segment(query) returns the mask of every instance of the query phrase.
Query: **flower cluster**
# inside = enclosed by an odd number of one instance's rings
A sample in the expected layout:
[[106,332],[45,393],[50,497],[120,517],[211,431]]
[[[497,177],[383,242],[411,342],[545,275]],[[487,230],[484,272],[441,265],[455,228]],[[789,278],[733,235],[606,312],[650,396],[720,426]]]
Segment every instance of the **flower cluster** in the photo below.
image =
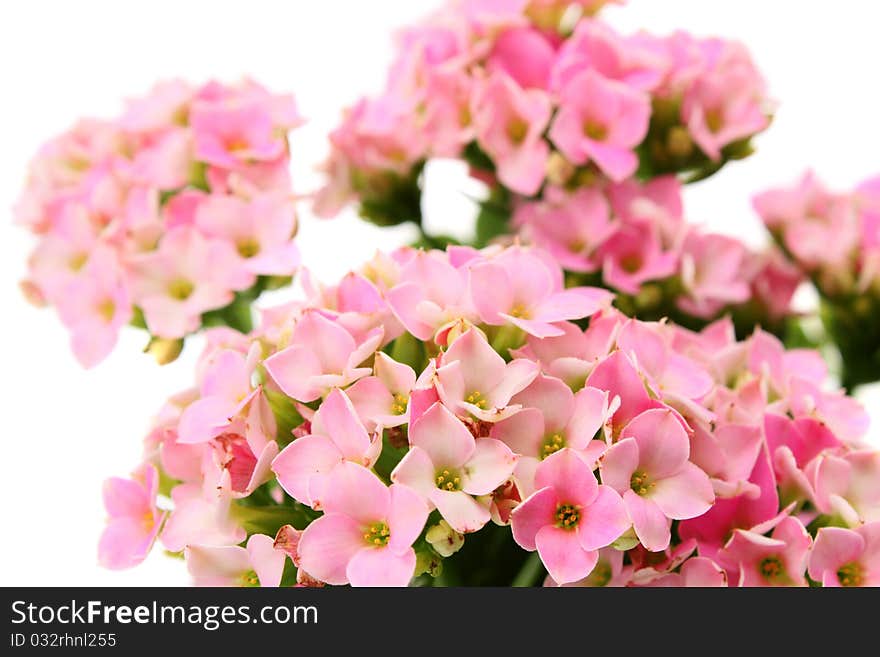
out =
[[855,401],[823,386],[826,366],[813,351],[786,351],[776,338],[760,330],[741,343],[725,319],[696,333],[669,323],[632,320],[610,306],[611,293],[590,287],[563,288],[563,272],[548,252],[515,246],[424,251],[405,248],[376,258],[330,287],[303,276],[307,300],[264,311],[260,327],[247,336],[225,328],[211,331],[193,389],[171,398],[146,441],[145,459],[132,480],[109,480],[106,501],[110,522],[99,548],[102,564],[126,568],[142,560],[157,537],[168,551],[182,552],[197,584],[401,585],[437,582],[468,584],[538,583],[542,562],[550,583],[585,585],[863,585],[880,583],[880,454],[861,445],[867,416]]
[[631,180],[620,183],[607,183],[604,188],[585,188],[569,191],[559,187],[546,187],[542,200],[523,200],[516,204],[512,222],[521,237],[547,250],[569,273],[571,279],[588,281],[616,291],[618,307],[642,318],[668,317],[686,325],[697,320],[713,320],[725,312],[732,312],[738,325],[750,332],[755,324],[774,329],[791,313],[791,300],[803,277],[776,249],[756,253],[734,238],[706,232],[684,219],[680,181],[674,176],[660,176],[644,184]]
[[32,163],[27,185],[17,205],[17,220],[38,235],[39,242],[30,258],[28,276],[22,287],[34,303],[53,305],[69,331],[75,356],[87,367],[101,361],[113,348],[120,328],[129,322],[147,329],[155,339],[182,345],[182,338],[205,324],[228,323],[248,330],[249,304],[267,286],[281,284],[298,266],[298,254],[292,240],[297,228],[288,168],[289,158],[287,131],[301,123],[292,97],[274,95],[251,80],[232,87],[213,82],[197,88],[178,80],[157,85],[147,96],[130,101],[124,113],[114,120],[84,120],[42,147]]
[[363,215],[381,224],[418,219],[418,177],[425,160],[437,157],[465,159],[475,176],[519,196],[534,197],[547,185],[581,188],[606,179],[617,183],[636,175],[644,178],[667,173],[687,173],[700,178],[715,172],[727,160],[750,154],[749,138],[768,127],[769,110],[764,83],[743,45],[718,39],[699,39],[681,31],[663,38],[647,34],[622,35],[591,15],[603,2],[503,0],[451,2],[421,24],[402,32],[384,94],[357,102],[331,137],[332,151],[326,166],[330,180],[318,200],[318,211],[332,216],[344,203],[357,198]]
[[795,185],[767,190],[755,196],[753,205],[774,238],[795,265],[812,280],[823,300],[823,318],[829,333],[840,349],[845,363],[845,382],[848,387],[880,379],[880,328],[875,320],[880,310],[880,176],[867,180],[848,193],[831,192],[809,171]]

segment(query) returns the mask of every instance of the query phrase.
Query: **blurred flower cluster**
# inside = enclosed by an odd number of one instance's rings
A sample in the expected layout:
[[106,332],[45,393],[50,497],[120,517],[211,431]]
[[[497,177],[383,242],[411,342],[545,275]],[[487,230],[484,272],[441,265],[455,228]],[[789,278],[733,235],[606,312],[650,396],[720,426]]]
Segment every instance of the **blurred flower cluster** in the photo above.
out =
[[876,320],[880,314],[880,176],[866,180],[849,193],[830,192],[812,173],[805,173],[796,184],[764,191],[753,198],[753,205],[769,231],[793,264],[813,282],[822,299],[821,316],[829,336],[839,349],[843,360],[843,380],[848,388],[880,379],[880,323]]
[[432,158],[462,158],[470,165],[473,175],[493,185],[493,196],[540,197],[547,187],[584,188],[606,181],[618,183],[635,176],[644,179],[671,172],[697,178],[708,176],[728,161],[751,153],[750,138],[768,126],[771,111],[763,80],[744,47],[732,41],[697,38],[682,31],[661,38],[644,32],[624,36],[592,15],[604,2],[456,0],[399,35],[397,56],[382,95],[358,101],[331,136],[332,151],[326,166],[330,180],[318,199],[318,211],[332,216],[347,202],[357,199],[362,216],[381,224],[419,219],[419,176],[425,161]]
[[868,416],[856,402],[828,386],[826,368],[818,353],[789,350],[763,330],[739,342],[728,319],[696,332],[669,323],[632,320],[611,307],[611,294],[591,287],[563,288],[563,271],[544,250],[515,246],[424,251],[405,248],[375,258],[330,287],[303,276],[307,300],[264,311],[259,328],[247,336],[226,328],[210,331],[193,388],[170,399],[146,441],[144,460],[131,479],[110,479],[104,488],[109,521],[100,549],[102,563],[114,569],[136,565],[158,539],[168,551],[182,553],[196,584],[280,585],[535,584],[547,573],[546,584],[601,586],[853,586],[880,584],[880,453],[863,445]]
[[249,330],[250,304],[264,288],[284,283],[299,265],[294,239],[296,220],[290,182],[287,132],[301,122],[292,97],[273,95],[252,80],[233,86],[212,82],[196,88],[179,80],[158,84],[148,95],[130,101],[122,115],[112,120],[85,119],[43,146],[31,164],[28,181],[16,208],[17,219],[40,239],[29,260],[29,273],[22,286],[33,303],[53,305],[70,333],[74,352],[85,367],[96,364],[112,350],[121,326],[132,323],[150,331],[158,358],[169,359],[182,347],[182,339],[205,324],[227,324]]

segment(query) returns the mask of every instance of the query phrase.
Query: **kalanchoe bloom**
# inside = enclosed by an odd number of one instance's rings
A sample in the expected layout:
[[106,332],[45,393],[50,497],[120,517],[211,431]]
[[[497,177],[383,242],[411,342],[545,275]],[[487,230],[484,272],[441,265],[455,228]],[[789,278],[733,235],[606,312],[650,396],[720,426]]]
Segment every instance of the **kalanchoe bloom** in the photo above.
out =
[[494,350],[476,328],[471,328],[453,342],[447,351],[443,353],[435,375],[438,395],[445,405],[461,417],[471,417],[487,422],[499,421],[519,410],[520,406],[511,404],[511,397],[530,384],[540,371],[535,363],[525,359],[516,359],[508,363]]
[[30,259],[25,289],[43,304],[55,306],[70,331],[74,353],[84,366],[93,366],[109,354],[121,327],[130,322],[171,344],[200,329],[203,324],[223,322],[246,328],[250,321],[248,307],[226,308],[240,291],[253,300],[268,283],[256,276],[290,276],[297,268],[298,256],[293,243],[296,221],[288,169],[289,159],[286,131],[300,123],[292,98],[273,95],[250,80],[234,86],[211,83],[196,88],[180,80],[158,84],[147,96],[130,101],[125,114],[111,121],[83,121],[45,146],[33,160],[29,180],[16,209],[19,221],[37,234],[40,240]]
[[290,338],[289,346],[265,360],[265,367],[274,380],[285,393],[301,402],[310,402],[324,395],[332,388],[344,386],[370,374],[370,368],[361,366],[375,351],[381,342],[383,335],[381,330],[375,331],[361,344],[357,344],[351,334],[344,328],[316,311],[310,311],[297,323]]
[[585,388],[575,393],[560,379],[539,375],[531,385],[513,398],[514,402],[522,405],[523,410],[493,426],[490,433],[491,437],[501,440],[520,456],[515,473],[520,490],[527,494],[533,492],[535,471],[541,461],[564,448],[574,449],[586,462],[594,464],[605,450],[604,429],[606,423],[616,408],[610,407],[607,392],[593,388]]
[[536,491],[513,511],[511,522],[514,538],[519,545],[529,551],[537,550],[551,577],[560,584],[576,581],[588,576],[598,562],[598,549],[608,546],[629,527],[630,521],[620,496],[610,487],[598,484],[590,467],[571,449],[563,449],[544,460],[535,472]]
[[371,467],[378,457],[382,447],[381,437],[369,434],[360,421],[356,411],[346,394],[336,388],[328,396],[310,422],[311,433],[297,438],[280,453],[272,463],[272,468],[285,491],[299,502],[317,507],[326,483],[326,477],[341,463],[354,462],[362,466]]
[[727,568],[731,575],[731,579],[738,582],[738,586],[806,586],[805,572],[807,564],[807,560],[812,541],[801,522],[796,517],[784,516],[776,525],[769,537],[764,535],[770,528],[763,527],[753,530],[736,530],[722,551],[718,553],[718,561]]
[[665,550],[670,541],[670,519],[681,520],[700,516],[710,508],[714,500],[712,486],[707,475],[689,460],[689,443],[687,433],[675,413],[670,410],[655,409],[646,411],[633,419],[621,432],[621,440],[610,447],[601,460],[602,480],[622,494],[637,536],[644,546],[651,551]]
[[392,481],[410,487],[435,506],[452,528],[461,533],[477,531],[491,518],[488,509],[477,501],[474,496],[488,495],[510,478],[516,463],[516,457],[504,443],[490,438],[474,438],[470,431],[443,405],[436,403],[409,428],[410,449],[391,474]]
[[261,534],[252,534],[248,540],[246,547],[232,546],[191,545],[186,548],[185,556],[188,569],[197,586],[253,586],[276,587],[280,585],[287,556],[285,552],[274,547],[274,538]]
[[159,473],[153,464],[145,464],[134,474],[132,479],[111,478],[105,482],[103,490],[104,505],[109,516],[108,524],[101,537],[99,547],[99,560],[102,566],[113,569],[122,569],[132,567],[142,562],[149,552],[159,533],[164,515],[156,506]]
[[470,268],[470,290],[477,312],[483,321],[491,325],[511,324],[536,337],[558,336],[563,332],[554,323],[567,320],[580,319],[591,315],[611,303],[611,295],[606,291],[595,288],[581,287],[563,289],[559,270],[552,267],[535,251],[514,247],[503,252],[494,258],[474,265]]
[[880,523],[875,522],[860,526],[853,530],[835,527],[824,527],[819,529],[809,557],[809,574],[810,578],[826,587],[843,587],[876,586],[880,585]]
[[406,586],[415,573],[416,557],[412,545],[422,531],[428,515],[428,508],[415,492],[397,483],[387,488],[374,474],[361,466],[346,462],[334,470],[322,501],[324,515],[310,524],[303,533],[298,549],[302,568],[311,575],[329,584],[351,584],[355,586]]
[[499,180],[511,189],[525,195],[531,195],[539,190],[544,177],[549,148],[542,135],[551,115],[550,97],[544,92],[536,89],[524,90],[514,80],[504,73],[494,73],[479,91],[473,101],[473,111],[477,142],[484,151],[496,161]]
[[634,173],[638,166],[638,159],[633,150],[644,138],[647,133],[651,109],[648,96],[622,83],[605,78],[592,70],[587,70],[568,81],[560,90],[560,108],[553,121],[549,135],[555,146],[571,161],[577,164],[595,162],[599,169],[614,181],[621,181]]
[[410,394],[416,383],[416,375],[413,369],[407,365],[396,361],[382,352],[377,352],[374,365],[374,375],[361,379],[348,389],[347,394],[361,418],[367,426],[387,428],[396,427],[409,422],[409,404]]

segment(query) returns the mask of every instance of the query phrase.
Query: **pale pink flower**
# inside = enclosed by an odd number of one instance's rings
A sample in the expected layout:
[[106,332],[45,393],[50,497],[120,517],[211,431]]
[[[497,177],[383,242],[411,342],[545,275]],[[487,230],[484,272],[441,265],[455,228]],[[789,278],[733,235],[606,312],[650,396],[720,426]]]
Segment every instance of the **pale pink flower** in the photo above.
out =
[[490,518],[489,510],[473,497],[490,494],[510,477],[516,464],[516,457],[504,443],[490,438],[474,438],[465,425],[440,403],[436,403],[409,427],[410,449],[391,474],[392,481],[410,487],[431,503],[454,530],[463,533],[478,531]]
[[435,374],[437,393],[446,406],[461,417],[473,417],[486,422],[499,421],[519,410],[520,406],[511,404],[511,397],[526,387],[537,376],[539,369],[535,362],[524,359],[516,359],[508,363],[488,344],[484,336],[475,328],[471,328],[455,340],[441,358]]
[[287,556],[285,552],[274,547],[274,538],[262,534],[253,534],[249,538],[245,547],[235,545],[221,546],[199,545],[190,545],[186,547],[184,556],[188,570],[197,586],[251,586],[276,587],[280,585]]
[[369,468],[375,463],[382,449],[381,435],[368,433],[361,422],[350,400],[342,390],[333,389],[310,421],[310,434],[296,438],[272,461],[272,469],[285,491],[299,502],[318,508],[321,502],[328,475],[341,463],[350,462]]
[[819,512],[841,519],[848,527],[855,527],[863,523],[880,521],[880,453],[872,449],[862,449],[840,454],[836,454],[830,451],[819,455],[805,468],[805,473],[814,492],[814,502]]
[[329,584],[350,584],[354,586],[406,586],[414,574],[416,558],[412,545],[421,533],[428,516],[428,508],[415,492],[397,483],[387,488],[373,473],[361,466],[347,463],[337,467],[332,474],[322,504],[325,513],[306,528],[301,537],[298,548],[301,567],[312,576]]
[[604,439],[594,440],[597,436],[603,437],[605,424],[615,409],[610,406],[607,392],[592,388],[583,388],[575,394],[561,379],[539,375],[529,386],[512,398],[513,402],[521,405],[523,409],[514,415],[492,426],[490,436],[502,441],[520,456],[515,473],[518,485],[525,496],[534,492],[534,475],[539,464],[549,456],[564,448],[574,449],[588,463],[594,464],[607,447]]
[[374,331],[359,345],[347,330],[316,310],[305,312],[295,325],[288,346],[263,361],[267,371],[284,393],[302,402],[311,402],[326,394],[333,388],[346,386],[371,373],[371,368],[361,366],[377,349],[384,337],[380,328]]
[[598,550],[609,545],[628,529],[630,521],[620,496],[609,486],[598,484],[590,467],[571,449],[563,449],[544,460],[535,472],[536,491],[514,510],[511,520],[514,539],[520,546],[529,551],[537,550],[551,577],[558,583],[563,584],[580,580],[591,573],[599,559]]
[[406,364],[397,362],[382,352],[377,352],[374,364],[374,375],[360,379],[346,391],[348,396],[365,425],[372,428],[380,427],[385,428],[395,427],[409,422],[409,400],[411,392],[416,383],[416,373]]
[[249,200],[223,195],[210,195],[200,203],[195,214],[195,225],[207,236],[224,240],[232,244],[242,261],[242,267],[250,273],[260,275],[285,276],[293,274],[299,265],[300,257],[297,247],[292,241],[297,225],[295,210],[291,199],[275,194],[262,194]]
[[140,256],[132,263],[135,276],[132,282],[134,300],[143,310],[151,334],[164,338],[179,338],[198,329],[204,312],[225,306],[233,300],[233,291],[248,288],[255,278],[235,265],[238,257],[233,247],[225,241],[208,239],[191,228],[182,227],[168,231],[155,252]]
[[606,284],[628,294],[637,294],[644,283],[669,277],[674,274],[678,266],[679,256],[675,251],[665,249],[656,233],[655,226],[645,221],[639,221],[622,226],[601,245],[599,255],[603,264],[603,279]]
[[690,231],[682,246],[680,276],[684,288],[685,294],[677,299],[676,303],[684,312],[698,317],[711,318],[727,306],[743,303],[750,298],[750,290],[749,285],[743,274],[747,252],[745,246],[739,240],[716,234],[703,234],[696,231]]
[[649,551],[665,550],[670,541],[670,521],[697,517],[706,512],[714,503],[714,494],[708,476],[689,460],[690,447],[687,433],[675,413],[671,410],[653,409],[638,415],[623,428],[620,440],[609,448],[601,460],[602,480],[623,495],[623,499],[639,540]]
[[479,145],[492,159],[496,165],[499,181],[510,189],[523,195],[532,195],[537,192],[543,182],[549,148],[542,136],[551,115],[550,97],[543,91],[535,89],[524,90],[514,80],[504,73],[495,72],[475,94],[472,109],[474,127]]
[[592,188],[582,188],[570,193],[558,187],[547,187],[541,201],[521,203],[516,209],[513,218],[513,223],[521,228],[536,244],[552,255],[561,266],[570,271],[593,272],[602,265],[595,256],[597,249],[617,228],[611,217],[607,200],[601,192]]
[[548,134],[556,147],[574,164],[584,164],[592,161],[612,180],[621,181],[634,173],[638,166],[638,158],[632,150],[646,137],[651,110],[649,98],[644,94],[622,83],[604,78],[593,70],[587,70],[572,78],[560,91],[560,105]]
[[160,539],[165,548],[172,552],[182,552],[187,545],[235,545],[245,541],[247,534],[231,516],[232,494],[230,484],[231,477],[229,471],[224,471],[217,485],[209,488],[197,483],[185,483],[174,487],[171,492],[174,508],[165,524]]
[[812,540],[801,522],[793,516],[784,516],[776,525],[769,537],[764,535],[770,528],[761,527],[761,531],[737,529],[725,546],[718,554],[718,562],[731,573],[731,581],[742,587],[769,586],[806,586],[805,571]]
[[104,567],[112,569],[123,569],[132,567],[142,562],[150,551],[160,530],[165,514],[156,507],[156,499],[160,475],[154,465],[147,463],[140,467],[130,479],[110,478],[104,483],[103,490],[104,505],[109,516],[108,523],[101,537],[98,549],[100,563]]
[[495,40],[486,62],[487,70],[491,73],[495,71],[501,71],[507,74],[522,88],[547,89],[557,50],[547,34],[537,29],[528,27],[515,27],[502,31]]
[[476,310],[483,321],[491,325],[511,324],[536,337],[558,336],[563,332],[554,323],[587,317],[608,306],[613,296],[600,288],[578,287],[564,289],[558,265],[548,263],[545,254],[520,247],[512,247],[491,258],[473,265],[470,269],[469,288]]
[[880,586],[880,521],[860,526],[853,530],[835,527],[823,527],[819,529],[810,554],[808,571],[811,579],[822,583],[823,587]]

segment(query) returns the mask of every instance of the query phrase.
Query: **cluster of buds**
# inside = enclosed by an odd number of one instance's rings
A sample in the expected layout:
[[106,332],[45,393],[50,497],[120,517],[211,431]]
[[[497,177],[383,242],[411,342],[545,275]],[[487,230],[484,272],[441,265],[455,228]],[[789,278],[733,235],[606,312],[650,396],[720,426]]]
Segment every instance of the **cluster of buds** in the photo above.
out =
[[147,96],[130,101],[124,113],[113,120],[84,120],[43,146],[31,164],[29,177],[16,209],[17,219],[39,237],[23,287],[32,302],[54,306],[71,335],[73,352],[82,364],[90,367],[109,355],[121,327],[129,323],[150,331],[153,347],[167,359],[179,353],[184,337],[205,325],[227,324],[249,331],[250,304],[265,288],[286,283],[299,264],[293,238],[297,228],[289,171],[288,131],[301,122],[292,97],[274,95],[251,80],[232,86],[212,82],[197,88],[179,80],[158,84]]
[[840,350],[844,363],[844,383],[848,388],[880,379],[880,324],[876,321],[880,311],[880,176],[867,180],[848,193],[831,192],[809,171],[795,185],[767,190],[755,196],[752,203],[771,234],[795,266],[811,279],[822,299],[822,318],[830,336]]
[[863,445],[868,416],[854,400],[826,386],[826,365],[813,351],[787,351],[775,337],[761,330],[739,342],[728,319],[696,332],[669,323],[632,320],[613,308],[609,291],[586,287],[563,288],[563,271],[547,251],[516,246],[425,251],[406,248],[375,258],[331,287],[302,276],[307,299],[264,311],[259,328],[246,335],[227,329],[211,330],[193,388],[170,399],[147,439],[144,460],[131,479],[111,479],[105,487],[109,524],[100,544],[101,563],[118,569],[139,563],[158,539],[168,551],[182,553],[196,584],[374,585],[539,583],[542,563],[550,585],[877,585],[880,580],[880,455]]
[[557,187],[547,187],[541,200],[522,200],[516,204],[512,223],[521,237],[547,250],[567,270],[570,281],[588,282],[616,291],[616,305],[629,315],[645,319],[669,318],[684,326],[699,327],[725,314],[731,314],[740,333],[747,336],[757,324],[780,334],[785,330],[784,319],[792,315],[791,300],[804,276],[774,248],[756,253],[737,239],[704,231],[684,218],[680,181],[675,176],[660,176],[644,184],[631,180],[620,183],[607,183],[601,188],[586,188],[570,191]]
[[459,158],[469,163],[473,175],[493,187],[492,198],[539,197],[548,186],[578,189],[609,181],[618,183],[635,176],[644,179],[664,174],[681,174],[693,179],[711,175],[727,161],[749,155],[751,137],[769,126],[770,110],[763,80],[743,45],[719,39],[699,39],[681,31],[663,38],[645,33],[622,35],[592,15],[603,2],[505,0],[453,2],[400,36],[397,57],[382,95],[357,102],[331,136],[332,150],[326,167],[330,180],[318,199],[318,211],[331,216],[349,201],[356,200],[363,216],[380,224],[419,221],[419,178],[424,163],[431,158]]

